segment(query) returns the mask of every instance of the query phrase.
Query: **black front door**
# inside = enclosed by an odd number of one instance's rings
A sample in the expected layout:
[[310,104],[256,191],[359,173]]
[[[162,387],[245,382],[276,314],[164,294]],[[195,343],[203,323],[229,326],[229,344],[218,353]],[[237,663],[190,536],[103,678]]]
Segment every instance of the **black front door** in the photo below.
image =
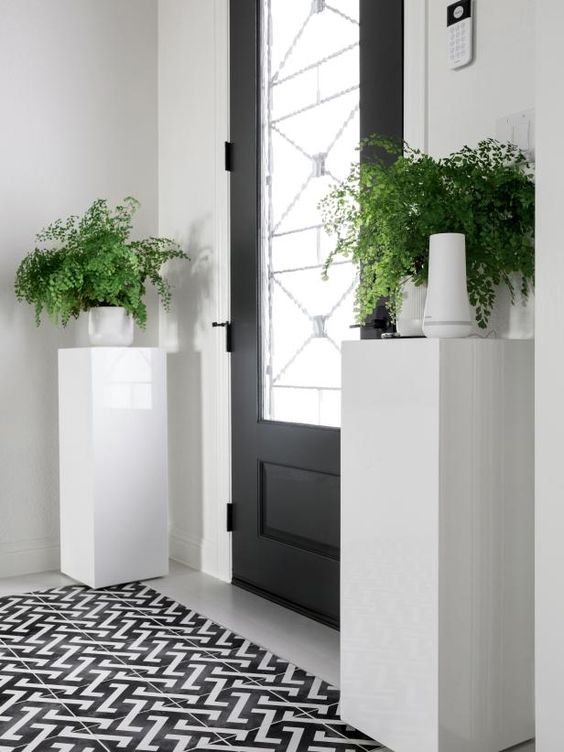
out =
[[351,335],[354,270],[346,262],[338,266],[328,282],[321,282],[321,265],[332,242],[324,235],[317,210],[318,200],[334,180],[345,176],[359,138],[374,132],[401,138],[403,105],[403,3],[399,0],[231,0],[231,123],[232,165],[231,184],[232,384],[233,582],[336,627],[339,622],[339,500],[340,442],[339,423],[340,341]]

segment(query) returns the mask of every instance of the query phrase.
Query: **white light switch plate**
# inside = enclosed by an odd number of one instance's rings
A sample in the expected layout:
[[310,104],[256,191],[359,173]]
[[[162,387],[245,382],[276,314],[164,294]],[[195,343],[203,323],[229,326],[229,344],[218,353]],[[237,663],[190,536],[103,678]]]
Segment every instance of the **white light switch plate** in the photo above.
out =
[[509,142],[515,145],[525,153],[529,160],[534,161],[535,143],[535,113],[534,108],[509,115],[498,119],[496,123],[496,139],[504,143]]

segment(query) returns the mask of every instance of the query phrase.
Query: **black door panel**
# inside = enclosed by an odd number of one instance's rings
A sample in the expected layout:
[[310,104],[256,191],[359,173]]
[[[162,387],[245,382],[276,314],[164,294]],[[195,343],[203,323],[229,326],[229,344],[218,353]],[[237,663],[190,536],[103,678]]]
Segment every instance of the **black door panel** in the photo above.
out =
[[[259,56],[260,0],[231,0],[231,126],[232,160],[231,184],[232,292],[232,469],[234,525],[233,538],[233,582],[336,627],[339,621],[339,507],[340,431],[336,429],[261,420],[260,406],[260,284],[260,163]],[[403,3],[399,0],[360,0],[360,137],[376,132],[401,138],[403,125]],[[366,437],[375,443],[375,451],[382,451],[375,437]]]

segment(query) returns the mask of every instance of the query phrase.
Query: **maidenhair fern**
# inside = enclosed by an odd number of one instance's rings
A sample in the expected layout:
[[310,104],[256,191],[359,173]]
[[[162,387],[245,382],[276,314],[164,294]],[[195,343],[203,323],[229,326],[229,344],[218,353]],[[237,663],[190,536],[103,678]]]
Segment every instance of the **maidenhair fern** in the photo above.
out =
[[171,297],[169,283],[161,274],[162,265],[172,258],[189,258],[173,240],[151,237],[141,240],[129,241],[133,216],[140,204],[136,199],[129,197],[112,209],[105,200],[96,200],[81,218],[72,216],[64,220],[58,220],[36,235],[37,245],[23,260],[16,273],[15,290],[17,298],[34,305],[37,326],[44,310],[54,322],[65,326],[71,318],[96,306],[121,306],[131,314],[139,326],[145,327],[148,312],[144,301],[147,281],[155,286],[165,309],[169,308]]
[[337,238],[336,246],[324,265],[325,277],[335,256],[350,257],[359,268],[360,280],[356,295],[356,316],[361,324],[372,313],[380,297],[387,297],[390,311],[394,317],[400,304],[402,282],[410,276],[418,286],[427,280],[429,235],[442,232],[458,232],[466,235],[468,293],[480,327],[486,327],[495,299],[496,286],[507,285],[513,296],[512,275],[520,274],[522,293],[526,296],[534,282],[534,182],[528,160],[516,147],[489,139],[438,160],[406,145],[399,145],[378,137],[372,137],[361,145],[369,156],[359,164],[354,164],[347,178],[335,187],[320,203],[325,229]]

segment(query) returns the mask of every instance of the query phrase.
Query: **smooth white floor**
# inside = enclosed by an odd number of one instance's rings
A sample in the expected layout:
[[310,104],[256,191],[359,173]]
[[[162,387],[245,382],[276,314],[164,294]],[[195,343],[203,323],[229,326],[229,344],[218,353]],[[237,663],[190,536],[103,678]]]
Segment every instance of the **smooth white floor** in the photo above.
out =
[[[252,594],[179,564],[171,562],[170,574],[165,577],[146,581],[152,588],[214,620],[291,662],[338,686],[339,682],[339,643],[338,632]],[[73,583],[71,579],[57,572],[49,572],[10,578],[0,579],[0,597],[12,594],[44,590]],[[513,748],[512,752],[534,752],[534,743]]]

